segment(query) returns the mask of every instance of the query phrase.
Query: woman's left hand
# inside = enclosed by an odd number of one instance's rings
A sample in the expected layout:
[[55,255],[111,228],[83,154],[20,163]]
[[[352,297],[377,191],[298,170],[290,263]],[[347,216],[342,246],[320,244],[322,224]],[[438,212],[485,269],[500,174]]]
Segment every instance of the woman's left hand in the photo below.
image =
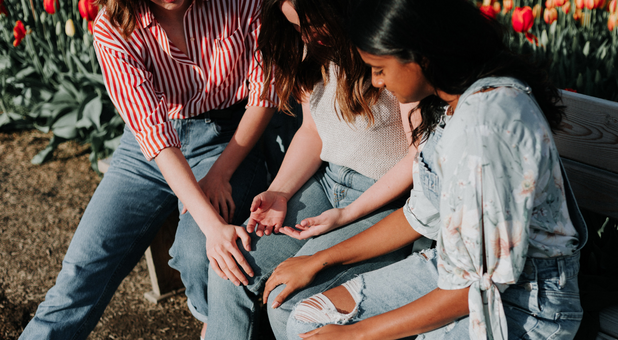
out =
[[335,229],[347,223],[344,209],[333,208],[328,210],[317,216],[303,219],[300,223],[295,226],[295,228],[287,227],[280,229],[280,232],[286,235],[297,239],[302,240],[321,235],[327,232]]
[[336,340],[356,340],[360,339],[360,334],[356,334],[354,325],[341,325],[331,324],[299,335],[302,339],[321,340],[329,340],[327,339]]

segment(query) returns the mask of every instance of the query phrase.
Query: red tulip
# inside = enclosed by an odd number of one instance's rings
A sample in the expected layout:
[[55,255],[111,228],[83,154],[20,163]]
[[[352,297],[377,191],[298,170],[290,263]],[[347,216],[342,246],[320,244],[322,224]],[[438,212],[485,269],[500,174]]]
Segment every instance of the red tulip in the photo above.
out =
[[21,20],[18,20],[15,25],[13,32],[15,39],[14,43],[13,44],[15,47],[19,45],[26,35],[26,31],[24,26]]
[[3,14],[6,16],[10,15],[9,14],[7,8],[2,4],[0,4],[0,15]]
[[611,13],[616,13],[617,5],[617,0],[612,0],[609,4],[608,9],[610,12]]
[[566,14],[568,14],[570,12],[571,6],[571,2],[569,1],[567,1],[562,7],[563,12]]
[[80,0],[78,3],[78,7],[80,15],[85,19],[88,21],[93,21],[96,17],[99,10],[97,6],[93,4],[92,0]]
[[576,8],[579,9],[583,9],[584,5],[584,0],[575,0]]
[[494,10],[493,6],[489,5],[484,5],[480,7],[480,11],[487,17],[495,19],[496,17],[496,13]]
[[45,0],[43,1],[44,9],[45,11],[50,14],[55,14],[56,10],[56,9],[60,7],[59,1],[57,0]]
[[574,89],[570,88],[566,88],[563,90],[570,92],[576,93],[578,92]]
[[553,8],[555,6],[554,1],[555,0],[546,0],[545,5],[546,8]]
[[555,21],[557,20],[557,12],[556,8],[549,8],[544,10],[544,20],[547,24],[551,24]]
[[574,20],[579,21],[583,16],[582,10],[580,9],[576,9],[574,12],[573,16]]
[[534,21],[534,17],[532,11],[532,9],[528,6],[523,7],[518,7],[514,9],[512,16],[512,25],[515,31],[520,33],[523,32],[527,32],[532,26]]
[[564,5],[566,1],[567,0],[554,0],[554,3],[556,7],[560,7]]

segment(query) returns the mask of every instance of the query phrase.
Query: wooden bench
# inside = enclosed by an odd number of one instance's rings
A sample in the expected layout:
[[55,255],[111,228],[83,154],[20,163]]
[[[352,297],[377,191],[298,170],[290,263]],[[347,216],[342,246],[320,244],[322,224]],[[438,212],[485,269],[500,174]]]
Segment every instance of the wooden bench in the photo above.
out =
[[[564,129],[554,137],[578,203],[581,209],[618,220],[618,103],[580,94],[563,91],[563,102],[567,109],[567,116],[564,122]],[[597,339],[609,340],[618,338],[618,304],[602,310],[599,317],[600,329]],[[618,292],[618,282],[616,282],[616,289]],[[593,227],[588,229],[593,232]]]

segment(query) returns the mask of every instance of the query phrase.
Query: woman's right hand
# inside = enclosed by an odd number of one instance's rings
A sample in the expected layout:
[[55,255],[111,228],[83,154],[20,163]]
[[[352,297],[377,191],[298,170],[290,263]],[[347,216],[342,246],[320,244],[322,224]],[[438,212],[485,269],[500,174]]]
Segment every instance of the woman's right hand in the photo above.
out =
[[309,285],[323,266],[316,266],[312,261],[315,259],[311,256],[300,256],[290,258],[279,264],[267,281],[265,285],[263,299],[264,303],[267,303],[270,292],[279,285],[285,284],[286,286],[275,298],[271,308],[278,308],[290,294]]
[[254,198],[250,209],[251,213],[247,225],[247,233],[255,232],[257,236],[269,235],[273,233],[273,232],[278,233],[279,229],[283,227],[283,222],[287,212],[287,198],[280,193],[269,191],[265,191],[258,195]]

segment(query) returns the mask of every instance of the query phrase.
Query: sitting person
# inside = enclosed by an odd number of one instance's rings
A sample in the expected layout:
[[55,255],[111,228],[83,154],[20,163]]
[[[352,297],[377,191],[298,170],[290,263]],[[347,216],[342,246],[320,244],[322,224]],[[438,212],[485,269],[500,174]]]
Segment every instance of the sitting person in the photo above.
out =
[[207,314],[206,284],[209,264],[215,266],[234,262],[233,257],[240,254],[236,248],[236,239],[250,236],[236,225],[248,218],[251,199],[268,187],[263,157],[255,145],[273,114],[278,103],[272,86],[265,82],[256,48],[256,42],[260,27],[260,1],[254,0],[97,0],[103,7],[94,23],[94,45],[110,97],[126,125],[120,144],[115,152],[109,169],[99,185],[82,217],[66,254],[55,286],[51,288],[19,339],[86,339],[97,323],[117,288],[141,258],[168,215],[178,209],[188,208],[189,213],[181,215],[173,247],[170,252],[173,258],[171,265],[181,272],[190,309],[198,316]]
[[[339,244],[310,256],[292,258],[279,265],[266,284],[264,300],[279,306],[289,294],[304,287],[309,281],[322,281],[320,271],[339,263],[347,265],[385,254],[409,244],[422,235],[436,240],[436,248],[414,253],[403,261],[359,276],[339,286],[305,299],[291,313],[287,327],[288,339],[397,339],[421,334],[416,339],[573,339],[582,317],[578,288],[579,252],[587,240],[587,232],[552,138],[552,130],[559,128],[563,113],[557,89],[549,83],[546,71],[508,50],[503,41],[502,30],[497,22],[484,16],[467,0],[360,0],[351,20],[350,35],[365,62],[373,68],[373,86],[387,88],[403,103],[418,101],[423,123],[413,131],[413,139],[423,141],[413,172],[415,186],[406,205],[369,229]],[[270,291],[280,283],[287,286],[277,294]]]
[[[244,257],[252,269],[253,278],[227,277],[220,272],[210,274],[208,285],[209,314],[206,339],[247,339],[254,335],[260,310],[257,298],[267,278],[279,263],[296,254],[312,254],[342,241],[366,229],[403,205],[403,198],[411,189],[412,175],[408,170],[412,165],[416,150],[406,138],[404,126],[408,126],[408,109],[402,116],[399,103],[391,93],[370,87],[370,72],[344,33],[345,18],[350,2],[346,0],[296,1],[266,0],[262,10],[262,32],[258,41],[264,60],[264,70],[275,70],[266,74],[266,82],[275,77],[275,88],[282,103],[286,103],[291,95],[303,102],[303,122],[292,141],[279,171],[268,190],[256,196],[253,202],[247,228],[252,234],[251,244],[242,249]],[[379,268],[405,258],[411,252],[408,248],[336,271],[325,282],[342,283],[362,272]],[[275,336],[285,338],[285,324],[290,310],[280,309],[274,310],[278,315],[270,315]],[[325,285],[316,287],[316,291],[329,287]]]

